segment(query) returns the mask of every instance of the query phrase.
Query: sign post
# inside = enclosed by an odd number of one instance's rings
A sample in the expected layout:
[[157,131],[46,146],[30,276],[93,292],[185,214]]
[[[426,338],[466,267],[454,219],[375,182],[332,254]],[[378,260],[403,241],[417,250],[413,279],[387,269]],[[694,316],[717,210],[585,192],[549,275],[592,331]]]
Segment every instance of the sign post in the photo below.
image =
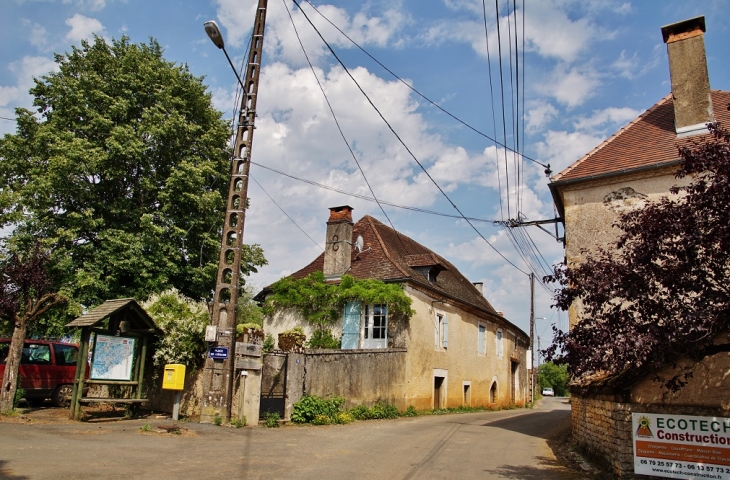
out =
[[730,480],[730,418],[718,417],[706,417],[666,414],[632,413],[632,434],[634,454],[634,473],[666,478],[689,479],[699,479],[712,478],[718,480]]

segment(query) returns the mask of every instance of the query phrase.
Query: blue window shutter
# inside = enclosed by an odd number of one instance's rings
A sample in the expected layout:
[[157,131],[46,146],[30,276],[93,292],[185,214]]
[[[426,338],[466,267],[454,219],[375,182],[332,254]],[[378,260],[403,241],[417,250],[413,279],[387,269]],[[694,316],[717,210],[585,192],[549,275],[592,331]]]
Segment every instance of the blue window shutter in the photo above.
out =
[[478,353],[485,353],[485,326],[479,323],[478,328]]
[[448,319],[445,315],[443,318],[443,347],[446,348],[448,347]]
[[344,308],[341,349],[357,349],[358,345],[360,325],[361,307],[360,302],[347,302]]

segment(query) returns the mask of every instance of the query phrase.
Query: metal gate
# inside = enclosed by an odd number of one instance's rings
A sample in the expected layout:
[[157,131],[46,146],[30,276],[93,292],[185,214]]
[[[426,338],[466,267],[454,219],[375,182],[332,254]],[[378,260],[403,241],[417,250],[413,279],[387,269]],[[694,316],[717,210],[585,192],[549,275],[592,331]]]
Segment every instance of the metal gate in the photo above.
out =
[[261,419],[265,418],[266,413],[278,413],[280,418],[284,419],[285,409],[286,388],[287,376],[287,353],[271,353],[263,356],[261,382],[260,417]]

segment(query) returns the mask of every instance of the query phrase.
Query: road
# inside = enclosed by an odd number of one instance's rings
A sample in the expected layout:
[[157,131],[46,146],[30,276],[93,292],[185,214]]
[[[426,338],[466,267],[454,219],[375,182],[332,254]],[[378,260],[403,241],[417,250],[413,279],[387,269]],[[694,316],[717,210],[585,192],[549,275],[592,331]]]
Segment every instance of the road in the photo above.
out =
[[141,431],[141,427],[171,424],[170,420],[133,420],[96,423],[51,424],[44,425],[0,423],[0,478],[13,479],[117,478],[294,479],[501,479],[566,479],[575,477],[556,462],[546,440],[569,428],[570,407],[564,399],[546,398],[534,409],[409,418],[385,421],[364,421],[342,426],[305,427],[291,426],[276,429],[254,428],[237,429],[181,422],[185,433],[177,435]]

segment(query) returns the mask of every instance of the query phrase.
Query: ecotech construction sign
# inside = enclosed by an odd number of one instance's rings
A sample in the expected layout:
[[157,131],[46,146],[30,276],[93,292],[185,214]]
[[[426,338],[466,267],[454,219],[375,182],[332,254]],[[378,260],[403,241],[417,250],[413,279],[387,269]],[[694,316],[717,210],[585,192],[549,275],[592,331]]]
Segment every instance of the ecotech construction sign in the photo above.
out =
[[730,418],[640,413],[632,413],[632,423],[635,473],[660,477],[684,479],[709,479],[730,480]]

